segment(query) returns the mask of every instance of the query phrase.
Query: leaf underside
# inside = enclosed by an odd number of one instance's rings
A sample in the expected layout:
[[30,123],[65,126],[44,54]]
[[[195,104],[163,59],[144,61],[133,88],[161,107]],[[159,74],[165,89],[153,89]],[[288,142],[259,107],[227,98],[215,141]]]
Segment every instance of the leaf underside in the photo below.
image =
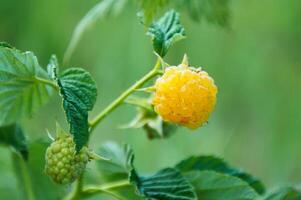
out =
[[193,171],[188,173],[185,177],[189,180],[195,189],[196,193],[197,193],[198,199],[205,200],[255,200],[258,196],[254,189],[251,187],[244,181],[236,177],[231,176],[224,174],[219,173],[212,171]]
[[194,170],[198,171],[211,170],[225,174],[226,174],[237,177],[245,181],[252,187],[260,194],[262,194],[265,192],[265,188],[261,181],[249,174],[241,170],[237,169],[234,168],[230,166],[223,160],[219,158],[212,156],[192,156],[182,161],[176,165],[176,168],[180,170],[182,172],[186,172]]
[[301,198],[301,190],[295,189],[297,188],[289,187],[283,187],[274,192],[264,199],[265,200],[300,200]]
[[44,83],[38,81],[38,78],[49,80],[47,73],[44,69],[41,68],[35,55],[31,52],[22,52],[16,49],[0,46],[0,119],[0,126],[6,125],[14,123],[24,117],[32,116],[32,114],[44,104],[49,98],[53,89]]

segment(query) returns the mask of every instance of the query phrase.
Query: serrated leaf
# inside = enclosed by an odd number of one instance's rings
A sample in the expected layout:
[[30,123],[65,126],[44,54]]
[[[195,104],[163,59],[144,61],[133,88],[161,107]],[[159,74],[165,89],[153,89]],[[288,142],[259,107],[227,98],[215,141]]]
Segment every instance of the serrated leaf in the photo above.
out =
[[102,178],[105,180],[110,181],[114,181],[122,179],[127,179],[130,172],[133,168],[133,164],[134,156],[133,152],[130,146],[126,144],[122,146],[122,147],[117,144],[113,142],[108,142],[102,146],[98,152],[98,154],[104,157],[109,158],[109,160],[101,160],[97,161],[97,166],[101,173]]
[[79,151],[87,143],[89,136],[88,111],[92,110],[96,100],[97,96],[97,91],[96,84],[89,73],[83,69],[77,68],[70,68],[62,73],[58,80],[58,84],[60,88],[60,92],[63,98],[63,106],[70,128],[70,133],[74,136],[74,140],[76,144],[76,150]]
[[158,11],[159,9],[163,7],[169,3],[169,0],[138,0],[139,5],[142,11],[143,19],[144,23],[147,25],[148,25],[152,22],[154,17]]
[[299,190],[295,188],[291,187],[283,187],[285,188],[281,188],[269,195],[268,197],[264,198],[264,200],[300,200],[301,198],[301,190]]
[[46,200],[61,199],[64,194],[64,189],[53,182],[51,180],[44,172],[45,162],[45,152],[49,144],[50,143],[41,140],[37,140],[29,144],[29,157],[27,162],[22,161],[19,156],[13,156],[14,171],[15,171],[18,181],[18,191],[24,194],[24,199],[41,199]]
[[162,57],[164,57],[167,53],[170,47],[176,42],[184,38],[185,36],[185,32],[183,27],[180,23],[180,18],[178,13],[173,10],[172,10],[168,12],[162,17],[159,20],[152,23],[149,28],[147,34],[151,36],[152,38],[153,43],[153,47],[156,53],[157,53]]
[[185,176],[193,186],[196,192],[198,199],[205,200],[255,200],[258,196],[254,189],[248,185],[249,184],[240,179],[235,177],[224,174],[219,173],[212,171],[191,171],[185,175]]
[[179,0],[175,2],[180,7],[185,7],[187,11],[191,18],[197,21],[201,21],[203,19],[207,20],[208,22],[222,26],[227,26],[229,23],[230,13],[229,4],[229,0],[201,0],[203,1],[197,0]]
[[[133,169],[133,165],[134,155],[132,150],[130,146],[126,144],[121,146],[116,143],[112,142],[108,142],[103,145],[98,152],[98,154],[105,157],[111,160],[97,160],[96,163],[99,174],[100,172],[101,180],[106,183],[108,182],[112,182],[127,181],[130,173]],[[142,200],[135,192],[135,187],[132,185],[125,185],[122,187],[118,187],[109,191],[122,198],[119,199]]]
[[11,124],[13,125],[9,125],[1,127],[0,128],[0,144],[8,145],[12,147],[18,152],[22,155],[23,159],[27,160],[28,158],[28,149],[25,136],[22,129],[21,128],[18,124]]
[[22,52],[18,50],[0,46],[0,119],[0,126],[6,125],[14,123],[23,117],[30,116],[48,100],[53,89],[48,84],[40,80],[49,80],[49,78],[46,71],[41,68],[35,55],[31,52]]
[[182,172],[188,172],[194,170],[198,171],[211,170],[222,173],[237,177],[245,181],[252,187],[260,194],[262,194],[265,192],[265,188],[261,181],[249,174],[241,170],[237,169],[234,168],[230,166],[223,160],[219,158],[212,156],[192,156],[182,161],[176,165],[176,168],[180,170]]
[[137,189],[142,197],[146,199],[155,200],[197,200],[196,195],[193,188],[190,184],[181,174],[178,170],[171,168],[167,168],[160,171],[153,175],[147,176],[138,176],[134,169],[132,171],[130,179],[132,183],[136,185]]
[[47,71],[50,78],[54,80],[57,80],[58,69],[59,67],[58,63],[58,59],[57,59],[56,55],[52,54],[54,55],[51,55],[51,57],[47,66]]

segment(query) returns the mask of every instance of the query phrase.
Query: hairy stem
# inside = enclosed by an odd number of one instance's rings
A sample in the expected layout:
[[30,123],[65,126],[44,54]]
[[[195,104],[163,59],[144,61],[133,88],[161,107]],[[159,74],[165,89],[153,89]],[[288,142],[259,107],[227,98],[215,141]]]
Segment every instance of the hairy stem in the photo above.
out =
[[84,189],[82,193],[82,196],[86,198],[96,194],[102,193],[106,193],[111,195],[115,197],[116,199],[123,200],[123,198],[113,192],[109,191],[118,188],[124,187],[130,185],[130,182],[127,180],[120,180],[122,181],[111,182],[113,183],[108,183],[98,186],[89,186]]
[[134,84],[130,87],[117,98],[110,104],[92,120],[90,122],[91,131],[110,113],[120,105],[127,97],[138,89],[146,82],[157,75],[161,74],[160,65],[161,63],[159,59],[158,59],[154,68],[139,80]]

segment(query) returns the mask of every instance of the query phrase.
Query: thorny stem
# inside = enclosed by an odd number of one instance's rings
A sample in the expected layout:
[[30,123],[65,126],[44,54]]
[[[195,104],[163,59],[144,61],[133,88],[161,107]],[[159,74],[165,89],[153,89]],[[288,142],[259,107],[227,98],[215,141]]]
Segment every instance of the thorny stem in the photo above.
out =
[[101,112],[92,120],[90,122],[91,131],[110,113],[115,109],[131,94],[139,88],[146,82],[157,75],[163,74],[162,73],[161,69],[160,71],[160,66],[161,64],[160,59],[158,59],[153,69],[144,76],[134,84],[130,87],[117,98],[110,104]]

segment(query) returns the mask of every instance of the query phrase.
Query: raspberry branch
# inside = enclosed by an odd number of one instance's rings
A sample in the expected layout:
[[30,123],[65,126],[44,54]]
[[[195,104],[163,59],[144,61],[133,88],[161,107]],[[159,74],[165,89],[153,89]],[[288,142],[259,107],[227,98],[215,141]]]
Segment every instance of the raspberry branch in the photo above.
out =
[[157,59],[157,61],[155,65],[151,71],[149,72],[134,84],[130,87],[117,98],[110,104],[98,115],[92,120],[90,122],[91,132],[105,117],[119,106],[127,97],[138,89],[145,83],[149,80],[156,76],[161,74],[162,72],[160,69],[161,63],[160,59]]

